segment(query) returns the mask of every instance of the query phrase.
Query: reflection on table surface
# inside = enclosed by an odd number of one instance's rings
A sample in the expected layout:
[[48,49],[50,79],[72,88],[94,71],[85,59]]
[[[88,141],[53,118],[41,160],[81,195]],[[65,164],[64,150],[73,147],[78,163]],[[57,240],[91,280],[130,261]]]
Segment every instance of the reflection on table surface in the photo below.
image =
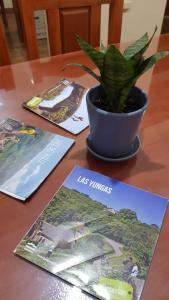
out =
[[[165,58],[158,63],[155,68],[143,76],[137,84],[149,94],[149,106],[145,115],[140,135],[141,139],[141,149],[136,157],[122,163],[109,163],[96,159],[87,151],[86,140],[89,128],[75,136],[52,124],[22,107],[22,103],[32,97],[53,86],[58,79],[63,78],[71,79],[89,88],[96,83],[94,79],[77,68],[68,67],[63,70],[64,64],[72,62],[83,63],[93,68],[92,63],[80,52],[67,54],[13,65],[0,68],[0,110],[1,118],[11,117],[24,122],[67,137],[75,138],[76,143],[47,179],[25,204],[11,198],[1,193],[0,220],[0,229],[1,243],[0,252],[1,256],[0,265],[0,299],[34,300],[41,299],[67,299],[71,300],[82,299],[92,299],[89,295],[81,293],[79,289],[73,287],[61,280],[13,255],[13,250],[47,204],[66,177],[75,165],[83,166],[111,177],[161,195],[165,197],[169,197],[169,186],[168,182],[169,170],[169,161],[168,157],[169,147],[169,58]],[[169,211],[167,213],[154,257],[141,299],[148,300],[161,300],[168,299],[169,289],[168,285],[169,269],[168,263],[169,243]],[[153,53],[155,49],[165,50],[169,48],[169,35],[164,35],[154,40],[149,51]]]

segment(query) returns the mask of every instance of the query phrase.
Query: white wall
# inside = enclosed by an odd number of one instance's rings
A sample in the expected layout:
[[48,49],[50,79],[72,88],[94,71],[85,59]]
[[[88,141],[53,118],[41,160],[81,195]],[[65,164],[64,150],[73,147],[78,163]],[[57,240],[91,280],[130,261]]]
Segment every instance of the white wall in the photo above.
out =
[[[123,13],[122,30],[121,37],[121,41],[131,41],[136,39],[143,35],[146,32],[148,32],[150,36],[154,30],[154,29],[157,24],[158,28],[157,35],[160,33],[164,15],[166,3],[167,0],[124,0],[124,5],[127,9]],[[107,37],[107,31],[108,9],[108,5],[103,5],[102,9],[101,38],[102,42],[106,45]]]
[[160,33],[164,15],[166,3],[167,0],[130,0],[131,4],[129,9],[123,13],[122,32],[121,37],[121,41],[126,41],[135,40],[146,32],[147,32],[151,35],[156,25],[158,26],[158,29],[157,34],[159,34]]

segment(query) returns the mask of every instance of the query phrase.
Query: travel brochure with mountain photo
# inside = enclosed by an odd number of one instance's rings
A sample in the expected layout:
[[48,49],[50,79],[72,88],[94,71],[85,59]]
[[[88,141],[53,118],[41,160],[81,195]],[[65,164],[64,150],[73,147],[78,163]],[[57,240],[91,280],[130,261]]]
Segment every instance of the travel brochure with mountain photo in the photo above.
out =
[[33,97],[27,101],[23,103],[23,106],[28,109],[48,120],[61,127],[64,129],[69,131],[74,134],[78,134],[89,125],[87,109],[86,104],[86,97],[87,89],[81,85],[73,81],[65,79],[61,79],[52,87],[36,96]]
[[27,125],[19,121],[8,118],[4,120],[0,121],[0,191],[24,201],[33,193],[59,162],[73,144],[75,140],[42,130],[31,125]]
[[157,195],[145,191],[118,181],[82,167],[76,166],[72,171],[51,201],[16,248],[14,253],[43,268],[87,292],[101,299],[112,300],[139,300],[141,294],[152,258],[155,247],[160,231],[168,203],[168,200]]

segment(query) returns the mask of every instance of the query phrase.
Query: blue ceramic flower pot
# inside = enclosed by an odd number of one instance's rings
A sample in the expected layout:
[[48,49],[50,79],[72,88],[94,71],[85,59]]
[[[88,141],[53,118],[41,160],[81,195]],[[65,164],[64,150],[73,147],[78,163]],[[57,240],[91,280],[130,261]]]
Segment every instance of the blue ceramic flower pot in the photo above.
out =
[[92,149],[96,153],[104,157],[111,158],[127,155],[131,150],[134,142],[137,137],[140,124],[141,121],[146,108],[147,108],[148,102],[146,94],[142,90],[137,87],[134,87],[131,93],[132,100],[137,99],[139,109],[135,111],[127,113],[115,113],[107,112],[99,108],[94,105],[95,101],[101,97],[104,93],[102,86],[96,86],[89,90],[86,97],[87,101],[87,106],[89,118],[90,128],[90,142]]

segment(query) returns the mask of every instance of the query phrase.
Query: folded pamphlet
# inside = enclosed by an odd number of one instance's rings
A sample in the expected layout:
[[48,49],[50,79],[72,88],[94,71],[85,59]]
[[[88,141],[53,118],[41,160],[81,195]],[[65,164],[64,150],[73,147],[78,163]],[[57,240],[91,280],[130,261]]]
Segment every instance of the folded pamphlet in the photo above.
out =
[[89,125],[87,109],[86,102],[86,97],[87,89],[78,83],[65,79],[61,79],[52,87],[36,96],[33,97],[27,101],[23,103],[23,106],[28,109],[46,119],[49,121],[74,134],[78,134]]
[[18,121],[8,118],[8,119],[0,121],[0,191],[18,199],[25,201],[39,186],[59,162],[73,144],[74,140],[63,136],[48,132],[40,128],[37,128],[31,125],[27,125]]
[[159,196],[130,185],[121,182],[84,168],[76,166],[67,178],[59,190],[28,232],[15,249],[14,253],[43,268],[76,286],[101,299],[110,300],[138,300],[140,298],[147,275],[149,269],[168,203],[168,200]]

